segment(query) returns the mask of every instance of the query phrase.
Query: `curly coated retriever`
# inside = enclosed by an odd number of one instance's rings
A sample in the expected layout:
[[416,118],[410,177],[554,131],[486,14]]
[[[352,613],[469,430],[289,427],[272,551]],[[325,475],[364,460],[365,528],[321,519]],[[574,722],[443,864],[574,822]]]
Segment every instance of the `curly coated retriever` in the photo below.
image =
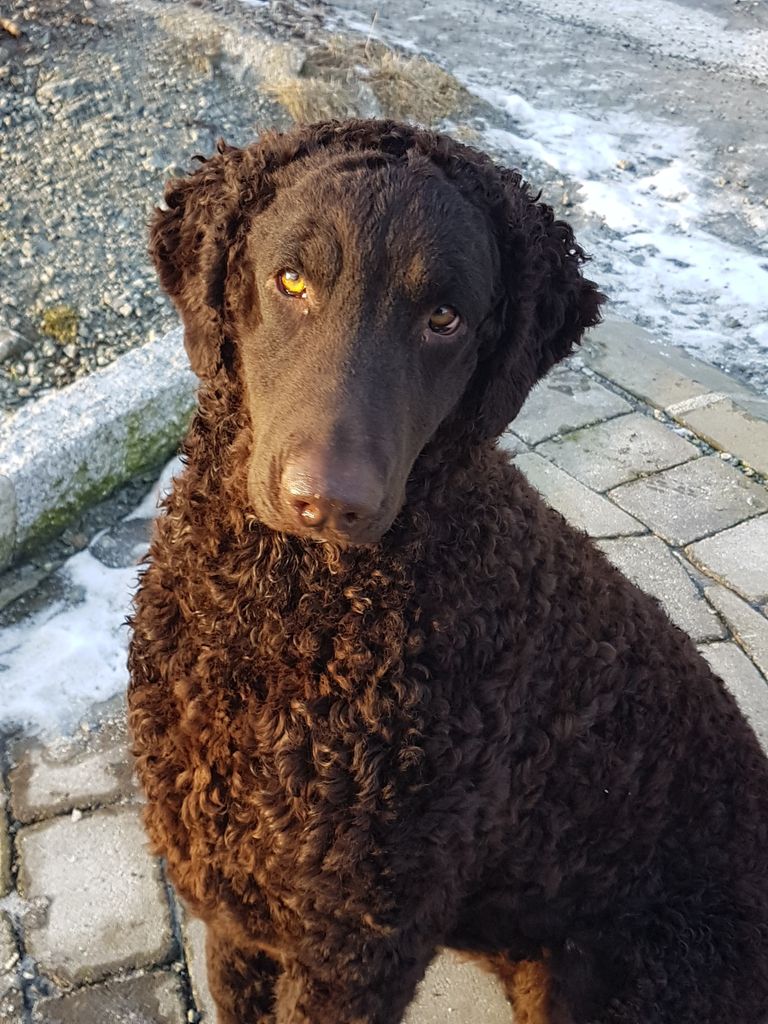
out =
[[503,979],[520,1024],[754,1024],[768,1020],[768,766],[751,729],[688,638],[535,493],[496,442],[535,382],[598,321],[602,296],[580,272],[585,258],[572,233],[515,173],[447,137],[386,120],[311,125],[240,149],[224,145],[192,175],[170,183],[152,227],[152,252],[161,280],[183,317],[186,349],[201,383],[198,411],[185,442],[186,468],[165,502],[135,604],[130,717],[149,834],[180,894],[208,927],[208,973],[221,1024],[396,1024],[440,944],[486,959]]

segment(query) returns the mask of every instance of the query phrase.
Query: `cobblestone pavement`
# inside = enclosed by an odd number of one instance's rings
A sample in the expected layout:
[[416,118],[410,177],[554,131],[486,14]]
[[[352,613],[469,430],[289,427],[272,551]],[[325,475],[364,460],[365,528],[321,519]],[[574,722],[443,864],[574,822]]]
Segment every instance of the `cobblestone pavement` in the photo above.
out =
[[[549,503],[591,536],[626,574],[659,599],[677,624],[687,631],[733,691],[763,742],[768,745],[768,429],[764,402],[720,373],[663,348],[648,345],[641,333],[623,323],[599,328],[578,358],[552,374],[534,393],[503,443],[515,450],[517,463]],[[0,831],[0,1023],[92,1024],[160,1024],[215,1019],[205,981],[202,927],[186,919],[157,861],[148,855],[139,823],[140,802],[131,781],[120,696],[74,737],[45,745],[17,736],[6,752],[6,821]],[[494,981],[449,953],[435,961],[407,1018],[408,1024],[435,1024],[439,1022],[509,1024],[511,1013]],[[109,566],[134,557],[141,524],[134,519],[101,535],[91,550]]]

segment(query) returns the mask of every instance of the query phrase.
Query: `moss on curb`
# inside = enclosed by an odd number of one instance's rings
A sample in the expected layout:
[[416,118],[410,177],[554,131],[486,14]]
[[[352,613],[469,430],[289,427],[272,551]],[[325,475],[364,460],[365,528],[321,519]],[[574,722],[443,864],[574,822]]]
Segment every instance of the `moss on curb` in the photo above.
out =
[[[176,452],[189,424],[194,406],[191,395],[189,405],[180,400],[170,417],[159,424],[153,433],[146,434],[146,409],[139,409],[126,416],[121,451],[115,455],[115,469],[98,478],[94,478],[86,460],[82,460],[71,478],[61,480],[62,489],[66,488],[66,496],[59,504],[41,514],[28,531],[22,543],[13,555],[14,559],[29,554],[37,547],[52,539],[88,508],[110,496],[116,489],[141,472],[158,467]],[[121,446],[121,438],[115,438],[116,447]]]

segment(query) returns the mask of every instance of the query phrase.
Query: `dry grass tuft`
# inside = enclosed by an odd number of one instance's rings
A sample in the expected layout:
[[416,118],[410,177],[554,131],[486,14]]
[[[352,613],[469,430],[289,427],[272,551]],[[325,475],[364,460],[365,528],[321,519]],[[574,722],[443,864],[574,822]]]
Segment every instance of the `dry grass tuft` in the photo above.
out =
[[372,40],[362,44],[336,35],[308,52],[298,74],[288,69],[278,52],[264,70],[264,90],[281,104],[295,121],[304,122],[333,118],[382,116],[413,121],[431,128],[447,117],[455,117],[470,108],[471,101],[468,93],[454,77],[423,57],[405,57]]

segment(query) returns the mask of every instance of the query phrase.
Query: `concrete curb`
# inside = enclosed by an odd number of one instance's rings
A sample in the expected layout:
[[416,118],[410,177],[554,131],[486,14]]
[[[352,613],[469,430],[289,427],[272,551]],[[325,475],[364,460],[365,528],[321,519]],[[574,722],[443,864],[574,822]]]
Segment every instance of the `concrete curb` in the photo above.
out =
[[61,530],[88,505],[97,502],[138,473],[159,463],[177,448],[194,404],[196,379],[189,369],[179,327],[157,340],[124,354],[109,366],[25,406],[0,424],[0,570]]
[[[179,327],[157,340],[125,354],[108,367],[25,406],[0,425],[0,570],[64,528],[83,508],[103,498],[134,475],[170,455],[179,443],[193,405],[196,379],[188,368]],[[653,342],[649,333],[624,320],[611,319],[590,334],[581,352],[581,360],[596,373],[685,426],[719,450],[733,454],[754,471],[768,476],[768,399],[675,347]]]

